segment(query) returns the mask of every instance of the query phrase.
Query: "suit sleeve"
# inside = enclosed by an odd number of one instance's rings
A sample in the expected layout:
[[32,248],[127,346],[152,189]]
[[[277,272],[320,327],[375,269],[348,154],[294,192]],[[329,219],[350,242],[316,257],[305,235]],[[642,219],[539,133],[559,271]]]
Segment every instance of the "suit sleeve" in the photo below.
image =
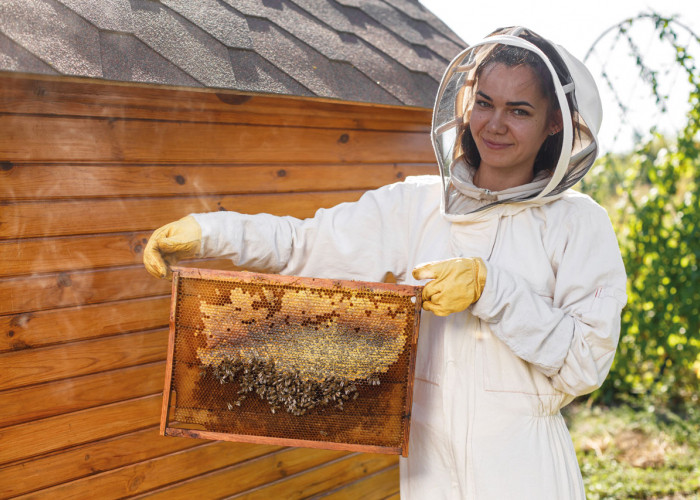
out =
[[217,212],[193,215],[202,228],[203,239],[201,253],[203,257],[229,258],[236,265],[252,271],[302,276],[373,281],[382,281],[386,273],[404,274],[406,266],[406,224],[397,217],[403,210],[406,189],[397,183],[364,194],[357,202],[341,204],[329,209],[319,209],[313,218],[302,220],[287,216],[281,217],[265,214],[250,215],[233,212]]
[[626,276],[617,241],[606,213],[601,208],[587,212],[568,224],[557,250],[556,284],[552,301],[535,293],[524,278],[487,262],[487,281],[482,296],[472,307],[472,313],[490,325],[491,329],[517,356],[530,363],[548,377],[555,388],[565,393],[576,396],[592,392],[602,384],[610,369],[619,338],[621,311],[626,303]]

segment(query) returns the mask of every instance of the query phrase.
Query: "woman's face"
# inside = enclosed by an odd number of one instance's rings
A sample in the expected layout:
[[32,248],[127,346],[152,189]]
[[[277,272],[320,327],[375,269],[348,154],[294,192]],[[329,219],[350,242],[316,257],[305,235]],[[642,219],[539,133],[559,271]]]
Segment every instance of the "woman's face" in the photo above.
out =
[[549,118],[549,101],[542,93],[535,75],[531,68],[525,65],[510,67],[500,63],[493,63],[485,68],[477,81],[473,108],[470,117],[470,125],[472,134],[481,158],[479,173],[480,178],[504,178],[508,187],[526,183],[532,181],[534,161],[542,144],[550,132],[559,131]]

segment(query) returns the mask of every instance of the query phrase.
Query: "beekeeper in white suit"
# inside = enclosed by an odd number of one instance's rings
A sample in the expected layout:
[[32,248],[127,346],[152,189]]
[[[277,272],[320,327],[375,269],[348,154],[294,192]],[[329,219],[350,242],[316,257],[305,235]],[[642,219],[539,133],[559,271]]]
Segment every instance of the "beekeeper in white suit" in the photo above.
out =
[[626,302],[626,277],[617,242],[606,212],[588,197],[568,189],[588,171],[597,154],[597,134],[602,114],[597,88],[586,68],[563,49],[522,28],[510,28],[498,31],[459,54],[448,67],[439,90],[434,111],[432,136],[441,175],[416,177],[366,193],[359,201],[321,210],[311,219],[220,212],[192,215],[158,229],[148,243],[143,260],[152,275],[168,277],[168,265],[186,257],[228,257],[244,269],[292,275],[379,281],[390,271],[401,283],[426,284],[416,366],[409,457],[401,460],[401,499],[577,499],[586,496],[573,445],[559,410],[577,396],[599,388],[609,371],[618,342],[621,310]]

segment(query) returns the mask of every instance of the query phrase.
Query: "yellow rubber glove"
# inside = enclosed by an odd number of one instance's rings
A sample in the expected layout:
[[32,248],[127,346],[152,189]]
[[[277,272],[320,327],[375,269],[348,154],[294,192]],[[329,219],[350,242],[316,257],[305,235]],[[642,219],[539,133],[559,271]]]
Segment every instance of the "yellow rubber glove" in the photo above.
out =
[[172,274],[170,266],[183,259],[195,257],[200,250],[202,237],[201,227],[192,216],[187,216],[179,220],[168,224],[156,229],[150,238],[144,250],[143,260],[147,271],[155,277],[171,279]]
[[422,293],[423,303],[423,308],[439,316],[446,316],[452,313],[462,311],[478,300],[485,286],[487,270],[484,261],[480,258],[455,258],[442,261],[428,263],[415,268],[412,273],[413,277],[418,280],[431,279],[425,286]]

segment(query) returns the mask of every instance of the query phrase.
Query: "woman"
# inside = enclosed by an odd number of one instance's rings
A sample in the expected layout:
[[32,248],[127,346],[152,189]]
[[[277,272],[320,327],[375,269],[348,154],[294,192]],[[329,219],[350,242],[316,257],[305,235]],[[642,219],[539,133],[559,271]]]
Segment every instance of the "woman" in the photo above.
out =
[[616,239],[605,211],[589,198],[568,189],[588,171],[597,153],[596,133],[600,123],[600,103],[595,84],[583,65],[561,48],[522,28],[504,29],[462,52],[449,66],[441,82],[433,118],[433,140],[441,175],[419,177],[366,193],[359,201],[320,211],[311,220],[221,212],[189,216],[155,231],[143,256],[148,270],[157,276],[167,276],[167,264],[194,255],[232,258],[237,265],[252,270],[294,275],[380,281],[390,271],[403,283],[426,283],[417,361],[409,458],[401,460],[401,495],[403,499],[471,498],[582,499],[585,494],[571,439],[559,410],[576,397],[600,387],[611,365],[619,336],[620,313],[626,301],[625,274]]

